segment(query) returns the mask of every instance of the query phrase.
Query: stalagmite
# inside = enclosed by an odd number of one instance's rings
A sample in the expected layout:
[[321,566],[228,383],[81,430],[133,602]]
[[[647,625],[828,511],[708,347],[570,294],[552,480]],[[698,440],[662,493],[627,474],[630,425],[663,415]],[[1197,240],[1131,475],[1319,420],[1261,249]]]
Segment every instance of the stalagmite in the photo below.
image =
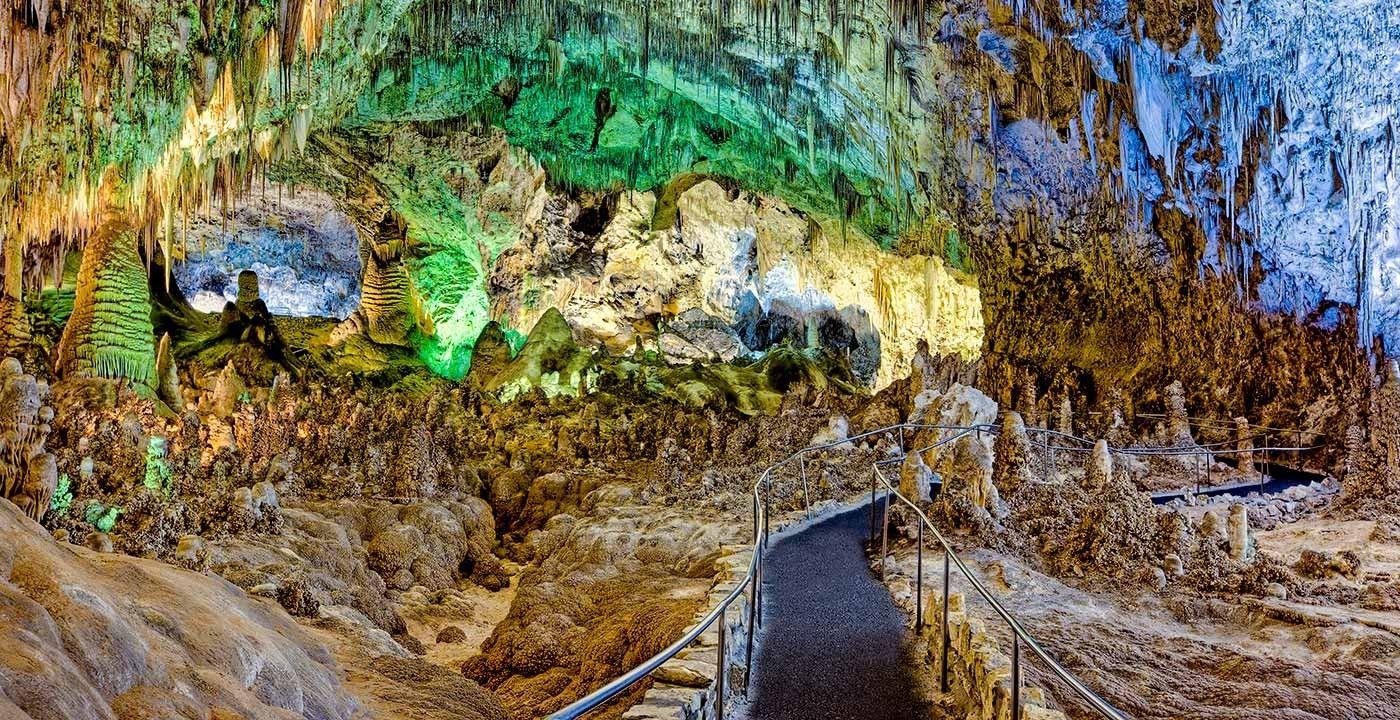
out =
[[1237,456],[1236,457],[1238,470],[1247,476],[1253,476],[1258,473],[1254,463],[1254,440],[1253,431],[1248,419],[1244,417],[1234,417]]
[[157,350],[156,363],[157,396],[173,410],[178,413],[184,409],[184,400],[180,385],[177,365],[171,346],[171,339],[169,333],[164,333],[159,342]]
[[1034,481],[1029,463],[1030,447],[1025,424],[1019,412],[1009,411],[1003,414],[1000,431],[994,445],[993,485],[1002,496],[1010,497]]
[[1057,431],[1065,435],[1072,435],[1074,431],[1073,407],[1070,397],[1066,396],[1061,399],[1057,420]]
[[1231,506],[1228,523],[1228,540],[1230,556],[1237,561],[1247,562],[1253,558],[1254,553],[1253,540],[1250,533],[1248,513],[1245,505],[1238,503]]
[[378,217],[357,218],[362,240],[362,259],[361,300],[359,308],[336,328],[334,337],[338,343],[356,334],[362,334],[373,342],[386,345],[408,345],[411,330],[421,321],[411,279],[405,266],[403,255],[407,241],[406,228],[402,219],[390,209],[380,207]]
[[1092,493],[1101,490],[1107,487],[1112,480],[1113,468],[1112,456],[1107,442],[1101,438],[1096,443],[1085,467],[1083,482],[1084,489]]
[[1191,434],[1190,421],[1186,407],[1185,391],[1180,381],[1174,381],[1166,388],[1165,395],[1166,414],[1165,425],[1165,440],[1169,445],[1184,446],[1194,444],[1194,440]]
[[1039,405],[1036,384],[1033,376],[1026,374],[1019,383],[1016,406],[1020,414],[1024,419],[1025,427],[1040,427]]
[[84,249],[76,287],[73,312],[65,328],[56,352],[55,373],[61,376],[125,378],[145,387],[151,387],[154,379],[156,349],[153,334],[149,288],[145,268],[137,252],[135,233],[129,224],[114,181],[106,183],[103,222]]
[[899,491],[903,496],[916,503],[928,503],[931,499],[931,490],[934,474],[925,463],[921,453],[909,453],[901,465],[899,480]]
[[48,385],[25,373],[19,361],[11,357],[0,361],[0,449],[0,496],[13,502],[30,517],[38,522],[48,510],[58,479],[54,456],[44,447],[51,431],[54,412],[46,403],[49,392]]
[[28,322],[23,305],[24,265],[24,239],[18,232],[4,233],[0,229],[0,237],[3,237],[3,260],[4,278],[3,295],[0,295],[0,352],[8,354],[18,354],[30,338]]

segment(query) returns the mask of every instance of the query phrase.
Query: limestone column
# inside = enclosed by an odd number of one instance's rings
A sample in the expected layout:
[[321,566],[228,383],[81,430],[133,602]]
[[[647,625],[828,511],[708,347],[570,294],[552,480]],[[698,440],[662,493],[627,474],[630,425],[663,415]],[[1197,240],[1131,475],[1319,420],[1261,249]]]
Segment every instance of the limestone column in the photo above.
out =
[[1385,375],[1378,391],[1376,413],[1372,421],[1371,433],[1372,441],[1382,466],[1381,470],[1386,486],[1393,487],[1400,485],[1400,471],[1400,365],[1394,359],[1386,363]]
[[1092,492],[1107,488],[1112,478],[1112,457],[1106,440],[1100,439],[1096,443],[1088,462],[1085,467],[1083,486],[1085,490]]
[[341,341],[356,333],[361,333],[377,344],[405,346],[409,344],[410,334],[418,322],[417,306],[411,279],[404,261],[407,239],[405,222],[377,196],[351,208],[361,239],[362,268],[360,306],[336,329],[333,340]]
[[1009,497],[1022,487],[1032,483],[1033,479],[1029,465],[1030,447],[1024,420],[1019,413],[1012,411],[1004,414],[1001,425],[1001,430],[996,439],[994,446],[993,484],[1001,495]]
[[1071,398],[1067,394],[1061,401],[1059,409],[1059,413],[1057,431],[1068,436],[1073,434],[1073,410]]

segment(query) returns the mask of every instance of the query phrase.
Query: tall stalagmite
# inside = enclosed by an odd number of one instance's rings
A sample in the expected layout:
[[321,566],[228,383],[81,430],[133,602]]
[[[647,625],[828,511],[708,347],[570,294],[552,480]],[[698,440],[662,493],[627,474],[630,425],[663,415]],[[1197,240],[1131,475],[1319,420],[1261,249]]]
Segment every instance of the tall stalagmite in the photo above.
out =
[[146,271],[137,252],[136,234],[126,217],[125,209],[112,182],[104,181],[104,200],[102,222],[85,247],[79,271],[73,309],[57,349],[54,371],[59,376],[126,378],[150,388],[155,374],[156,350],[152,324],[150,295]]

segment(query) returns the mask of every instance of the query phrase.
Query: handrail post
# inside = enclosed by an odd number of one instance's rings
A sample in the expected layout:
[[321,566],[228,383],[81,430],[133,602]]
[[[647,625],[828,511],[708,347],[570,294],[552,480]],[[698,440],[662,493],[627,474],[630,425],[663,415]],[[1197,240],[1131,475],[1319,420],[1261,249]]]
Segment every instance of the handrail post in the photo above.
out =
[[878,472],[876,468],[872,467],[870,502],[870,521],[869,525],[870,529],[869,536],[869,540],[873,542],[876,530],[876,487]]
[[1264,436],[1263,459],[1264,457],[1263,467],[1259,472],[1259,491],[1261,495],[1264,493],[1265,479],[1265,475],[1268,469],[1269,437],[1267,433]]
[[1020,720],[1022,715],[1020,705],[1021,684],[1020,675],[1020,641],[1019,636],[1013,630],[1012,634],[1013,644],[1012,653],[1011,704],[1011,720]]
[[884,497],[885,501],[883,511],[881,553],[879,561],[880,565],[881,581],[884,582],[887,578],[887,567],[886,558],[888,554],[889,505],[889,493],[887,492]]
[[758,542],[759,536],[759,505],[756,492],[753,498],[752,514],[753,516],[753,537],[755,544]]
[[901,455],[905,453],[905,447],[906,443],[905,438],[905,425],[901,424],[899,427],[899,446]]
[[940,682],[941,692],[945,694],[950,691],[948,663],[948,656],[950,647],[949,628],[950,551],[945,544],[944,553],[942,607],[940,666]]
[[756,544],[757,556],[757,561],[755,567],[755,585],[754,594],[756,611],[755,609],[756,622],[760,628],[763,622],[762,593],[764,549],[762,544]]
[[745,685],[745,694],[753,685],[753,616],[759,603],[756,599],[757,581],[757,573],[749,577],[749,626],[748,631],[749,641],[743,649],[743,685]]
[[764,500],[763,519],[763,544],[766,549],[769,543],[769,518],[772,488],[772,482],[771,475],[768,475],[765,484]]
[[715,683],[716,689],[714,705],[715,720],[723,720],[725,704],[725,677],[727,661],[726,640],[726,632],[728,603],[725,603],[724,608],[720,614],[718,625],[717,669]]
[[1043,433],[1044,443],[1044,450],[1043,457],[1045,461],[1044,476],[1044,481],[1048,483],[1053,481],[1051,438],[1048,429]]
[[799,465],[803,489],[804,502],[806,507],[806,517],[809,521],[811,517],[811,508],[810,495],[807,475],[805,471],[805,457],[799,454]]
[[923,522],[916,522],[917,529],[916,552],[916,621],[915,625],[916,633],[922,630],[924,617],[922,599],[922,558],[923,536]]

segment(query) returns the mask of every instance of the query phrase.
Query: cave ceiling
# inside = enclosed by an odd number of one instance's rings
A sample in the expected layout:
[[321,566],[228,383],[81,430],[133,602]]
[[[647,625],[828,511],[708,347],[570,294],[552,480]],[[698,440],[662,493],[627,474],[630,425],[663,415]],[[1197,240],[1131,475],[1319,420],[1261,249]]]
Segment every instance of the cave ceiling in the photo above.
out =
[[[120,196],[150,254],[176,259],[189,215],[227,205],[271,178],[378,197],[450,256],[423,258],[417,282],[461,285],[434,319],[466,337],[486,321],[486,260],[507,248],[439,178],[462,171],[442,135],[491,127],[542,167],[551,185],[580,191],[661,190],[678,177],[697,174],[780,199],[798,211],[835,219],[891,253],[935,255],[983,284],[990,335],[1007,312],[985,297],[987,286],[1073,287],[1091,303],[1104,304],[1137,280],[1103,280],[1086,271],[1106,246],[1123,278],[1219,279],[1245,304],[1330,330],[1352,321],[1357,338],[1400,336],[1394,113],[1400,65],[1400,6],[1381,0],[1184,3],[1164,0],[869,2],[378,0],[49,1],[11,0],[0,45],[0,188],[8,274],[32,288],[60,276],[66,255],[94,233],[105,193]],[[1107,331],[1087,319],[1067,331],[1071,344]]]

